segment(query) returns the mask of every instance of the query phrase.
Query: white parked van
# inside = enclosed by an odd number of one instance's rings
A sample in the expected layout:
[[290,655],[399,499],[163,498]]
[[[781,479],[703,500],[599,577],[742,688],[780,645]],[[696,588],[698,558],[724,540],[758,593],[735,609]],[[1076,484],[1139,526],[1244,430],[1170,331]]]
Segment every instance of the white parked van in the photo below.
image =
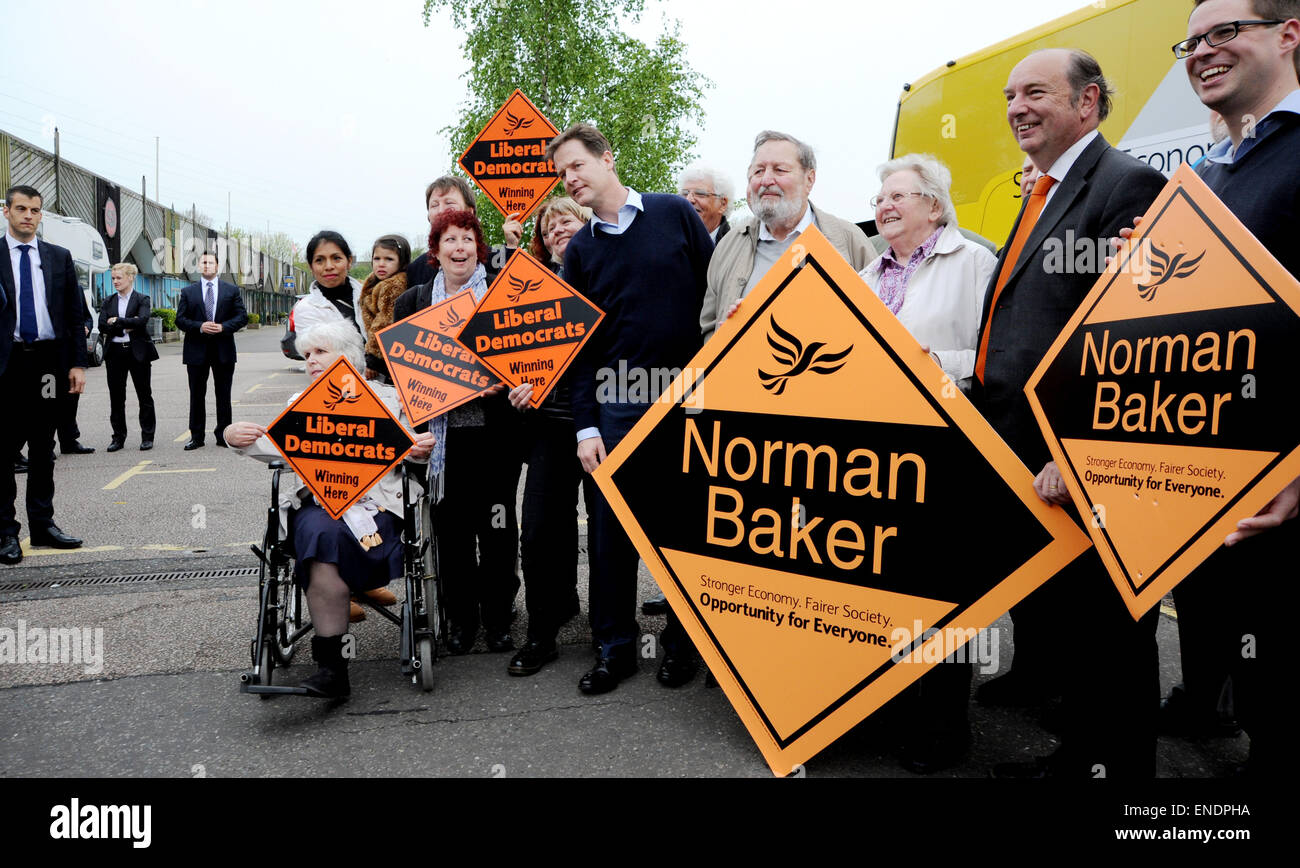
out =
[[38,228],[38,236],[47,242],[68,249],[72,257],[87,309],[91,314],[91,326],[87,341],[87,355],[90,365],[95,366],[102,364],[104,353],[103,343],[98,328],[98,321],[93,292],[97,275],[109,269],[111,264],[108,257],[107,247],[102,237],[94,227],[79,219],[62,216],[46,211]]

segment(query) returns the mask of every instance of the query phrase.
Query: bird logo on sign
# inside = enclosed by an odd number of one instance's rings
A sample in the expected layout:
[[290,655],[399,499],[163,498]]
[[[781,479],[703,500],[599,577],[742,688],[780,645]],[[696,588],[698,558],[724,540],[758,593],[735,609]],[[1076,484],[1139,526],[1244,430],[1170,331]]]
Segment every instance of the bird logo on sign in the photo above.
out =
[[512,136],[514,132],[530,127],[534,119],[517,117],[512,113],[507,110],[506,115],[508,125],[503,134],[508,137]]
[[1171,257],[1152,243],[1150,249],[1151,270],[1156,282],[1146,285],[1137,285],[1139,297],[1146,301],[1152,301],[1159,287],[1173,279],[1183,279],[1195,273],[1205,255],[1205,251],[1191,260],[1185,260],[1186,253],[1180,252]]
[[440,328],[448,331],[457,327],[465,323],[465,317],[453,308],[449,308],[445,317],[440,323]]
[[331,412],[341,405],[354,403],[360,400],[360,396],[351,390],[345,391],[341,389],[335,383],[330,382],[327,389],[330,398],[323,403],[326,410]]
[[538,290],[542,285],[542,279],[531,280],[527,280],[511,275],[509,278],[509,282],[513,289],[507,291],[506,295],[509,301],[513,303],[518,302],[523,295]]
[[782,395],[789,380],[809,371],[824,375],[834,373],[844,366],[846,358],[853,348],[853,344],[839,352],[821,352],[827,342],[817,340],[805,347],[797,337],[780,326],[773,317],[768,321],[771,329],[767,337],[767,342],[773,349],[773,359],[786,368],[775,373],[769,373],[759,369],[758,374],[764,388],[776,395]]

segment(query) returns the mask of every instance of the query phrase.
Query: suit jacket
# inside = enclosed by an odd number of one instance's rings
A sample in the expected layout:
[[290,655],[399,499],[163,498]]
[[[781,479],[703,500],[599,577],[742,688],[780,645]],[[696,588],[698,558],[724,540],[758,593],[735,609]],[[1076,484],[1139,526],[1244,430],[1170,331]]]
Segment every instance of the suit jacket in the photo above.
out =
[[731,229],[731,226],[725,214],[723,215],[719,224],[716,236],[714,238],[715,248],[717,244],[719,244]]
[[[36,239],[36,245],[44,278],[46,303],[54,331],[54,338],[58,345],[59,374],[64,375],[73,367],[87,367],[85,324],[83,318],[86,309],[83,291],[78,281],[70,252],[64,248]],[[0,244],[0,297],[0,356],[0,374],[6,369],[13,344],[19,291],[18,276],[13,273],[7,245]]]
[[[1166,183],[1164,176],[1145,163],[1113,148],[1099,134],[1081,153],[1041,213],[998,299],[998,309],[989,323],[989,310],[1010,242],[1000,251],[997,265],[990,280],[981,317],[980,341],[989,329],[984,381],[973,378],[971,399],[1031,472],[1037,474],[1052,457],[1023,392],[1025,385],[1047,351],[1105,268],[1104,258],[1108,240],[1144,213]],[[1062,266],[1075,256],[1075,242],[1081,238],[1094,245],[1090,263],[1076,260],[1069,269]],[[1024,212],[1024,204],[1010,236],[1014,236]]]
[[187,365],[196,364],[215,364],[234,366],[237,358],[234,333],[247,325],[248,318],[239,289],[232,284],[218,280],[214,321],[222,325],[222,333],[215,335],[203,334],[200,328],[207,319],[201,282],[192,283],[182,290],[176,316],[177,327],[185,333],[183,349],[183,363]]
[[[432,292],[433,278],[427,282],[419,285],[412,285],[395,300],[393,308],[393,322],[397,322],[431,306],[432,302]],[[499,272],[489,264],[485,265],[486,284],[490,287],[495,280]]]
[[[130,340],[128,346],[135,359],[141,362],[150,362],[160,357],[147,331],[147,324],[152,312],[150,298],[137,291],[132,291],[127,301],[125,317],[118,317],[118,294],[115,292],[102,302],[99,319],[99,330],[108,342],[126,332]],[[110,324],[107,320],[117,316],[117,321]]]

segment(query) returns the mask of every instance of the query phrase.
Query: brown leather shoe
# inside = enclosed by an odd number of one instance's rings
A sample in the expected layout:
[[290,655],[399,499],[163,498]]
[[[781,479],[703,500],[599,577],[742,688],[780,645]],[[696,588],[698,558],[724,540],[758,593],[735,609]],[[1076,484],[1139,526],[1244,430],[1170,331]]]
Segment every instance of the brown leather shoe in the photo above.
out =
[[387,606],[396,604],[397,598],[393,592],[385,587],[381,587],[374,589],[362,592],[370,601],[376,604]]
[[362,606],[356,602],[349,600],[350,607],[349,614],[349,622],[354,623],[366,620],[366,614]]

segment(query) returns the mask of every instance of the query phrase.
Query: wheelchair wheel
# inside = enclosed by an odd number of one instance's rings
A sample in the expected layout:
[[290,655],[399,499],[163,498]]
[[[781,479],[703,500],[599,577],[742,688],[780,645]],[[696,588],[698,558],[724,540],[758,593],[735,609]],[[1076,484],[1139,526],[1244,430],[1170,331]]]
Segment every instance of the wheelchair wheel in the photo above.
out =
[[435,659],[434,652],[435,645],[432,639],[425,637],[418,640],[417,653],[417,658],[421,664],[418,670],[418,681],[420,688],[424,691],[431,691],[434,686],[433,664]]
[[[258,684],[264,686],[272,685],[275,662],[275,655],[273,651],[273,642],[268,638],[262,644],[260,648],[254,648],[255,664],[258,669]],[[266,699],[267,695],[263,694],[261,698]]]
[[277,573],[279,607],[275,632],[274,655],[277,662],[285,666],[289,665],[294,655],[298,643],[290,641],[302,625],[302,590],[293,579],[292,565],[278,566]]

